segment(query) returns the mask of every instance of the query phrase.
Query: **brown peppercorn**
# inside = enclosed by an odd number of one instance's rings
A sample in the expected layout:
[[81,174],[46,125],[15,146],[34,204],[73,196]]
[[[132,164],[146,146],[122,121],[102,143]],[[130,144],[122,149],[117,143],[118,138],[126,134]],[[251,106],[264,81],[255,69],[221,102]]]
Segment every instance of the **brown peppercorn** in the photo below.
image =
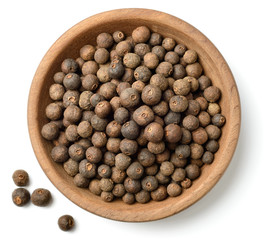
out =
[[176,168],[181,168],[185,167],[185,166],[187,163],[187,159],[184,159],[178,158],[176,154],[174,152],[171,156],[170,161]]
[[79,57],[75,60],[79,67],[81,69],[83,65],[85,62],[81,57]]
[[164,62],[162,62],[158,65],[156,69],[156,73],[161,74],[165,75],[163,76],[166,77],[170,77],[168,76],[172,75],[173,71],[173,65],[171,63],[163,61]]
[[203,91],[211,85],[211,81],[207,76],[203,75],[198,79],[200,90],[201,90]]
[[217,151],[219,148],[219,143],[215,140],[209,140],[206,144],[205,146],[206,150],[211,152],[213,153],[217,152]]
[[147,140],[151,142],[160,142],[162,140],[164,132],[162,127],[159,123],[153,122],[146,126],[144,133]]
[[99,64],[105,64],[109,59],[110,55],[108,51],[109,50],[107,50],[104,48],[98,48],[95,53],[94,56],[95,61]]
[[144,190],[141,190],[141,191],[135,194],[135,198],[138,203],[140,203],[144,204],[150,201],[151,197],[149,192]]
[[141,178],[144,172],[144,169],[142,165],[138,162],[133,162],[127,169],[126,174],[127,172],[128,177],[130,177],[132,179],[136,180]]
[[201,145],[205,143],[208,139],[208,135],[205,129],[201,127],[199,127],[199,128],[193,131],[192,134],[192,138],[194,142]]
[[105,83],[100,86],[100,91],[99,89],[100,95],[102,95],[105,99],[109,100],[113,98],[116,94],[116,85],[114,83],[108,82],[106,83]]
[[150,46],[148,44],[142,43],[138,43],[140,44],[136,44],[134,48],[134,53],[135,53],[140,56],[141,59],[143,59],[145,55],[146,54],[150,52]]
[[185,159],[189,157],[191,152],[190,147],[189,145],[178,145],[175,150],[176,157],[180,158],[181,159]]
[[87,188],[89,185],[90,179],[86,178],[83,176],[81,176],[83,175],[79,173],[75,175],[73,179],[74,184],[78,187],[81,188]]
[[212,125],[208,125],[205,129],[207,133],[210,140],[215,140],[219,139],[221,134],[221,130],[216,126],[211,124]]
[[159,60],[161,61],[163,60],[166,53],[166,51],[164,47],[160,46],[154,46],[151,51],[158,56]]
[[130,52],[131,50],[131,46],[128,41],[122,41],[117,44],[115,49],[118,55],[122,57],[126,54]]
[[189,144],[191,142],[192,138],[191,132],[188,130],[184,128],[181,128],[182,132],[182,136],[181,141],[182,144]]
[[150,45],[154,46],[156,45],[160,45],[162,42],[162,36],[158,33],[152,33],[149,40]]
[[176,45],[176,47],[174,48],[174,52],[176,52],[181,58],[183,56],[187,49],[187,47],[186,46],[182,44],[180,44]]
[[189,115],[193,115],[195,116],[199,114],[200,110],[200,104],[195,100],[189,100],[188,103],[188,107],[186,111],[186,114]]
[[103,191],[101,194],[101,199],[106,202],[110,202],[113,201],[114,197],[115,196],[111,193],[113,192],[107,192]]
[[146,146],[148,142],[148,141],[145,136],[144,133],[144,129],[141,129],[140,134],[138,138],[136,140],[139,146]]
[[187,75],[195,78],[199,78],[201,75],[203,70],[201,66],[197,61],[196,63],[190,64],[189,63],[186,67],[186,71]]
[[113,36],[114,41],[117,43],[118,43],[125,39],[125,34],[121,31],[115,31],[112,36]]
[[141,163],[142,166],[147,167],[152,166],[155,161],[155,155],[152,153],[146,148],[142,148],[139,152],[137,156],[137,160]]
[[121,128],[121,132],[122,136],[128,139],[132,139],[132,140],[137,138],[139,135],[139,127],[137,123],[135,121],[131,120],[123,124]]
[[56,146],[52,148],[51,152],[51,156],[54,162],[58,162],[59,163],[67,161],[69,159],[68,148],[63,145],[58,145],[60,146]]
[[207,101],[212,102],[216,102],[220,97],[220,89],[214,86],[211,86],[205,89],[203,94]]
[[97,63],[98,62],[92,61],[89,61],[85,62],[82,66],[81,71],[83,75],[94,74],[94,75],[97,74],[98,69],[99,71],[99,67]]
[[15,205],[20,207],[25,205],[29,202],[30,198],[30,194],[28,190],[24,188],[19,188],[15,189],[12,193],[12,198],[13,202]]
[[105,146],[107,142],[107,137],[105,133],[106,132],[95,132],[92,136],[91,141],[93,145],[94,146],[98,148],[101,148]]
[[112,179],[114,183],[123,183],[123,182],[126,177],[126,172],[124,170],[120,170],[118,167],[114,167],[112,168],[112,172],[111,179]]
[[71,105],[67,107],[64,112],[64,118],[68,120],[69,122],[74,123],[78,122],[81,119],[82,115],[81,109],[75,105]]
[[54,82],[58,84],[62,84],[63,82],[63,78],[64,80],[65,74],[62,72],[58,72],[54,74],[53,78]]
[[180,95],[176,95],[172,97],[171,98],[169,102],[169,105],[170,109],[174,112],[184,112],[188,107],[188,99],[187,101],[186,97]]
[[136,89],[132,88],[126,88],[126,89],[122,91],[120,95],[120,99],[122,106],[128,108],[132,108],[136,106],[140,103],[140,95]]
[[197,52],[195,50],[189,49],[191,50],[187,50],[183,56],[183,60],[188,64],[191,64],[196,62],[198,57]]
[[164,38],[162,42],[162,46],[166,49],[165,50],[169,51],[173,50],[176,44],[175,40],[171,38],[167,38],[169,37],[165,38]]
[[69,105],[78,105],[79,101],[79,97],[80,95],[78,91],[74,90],[68,90],[68,92],[67,90],[63,96],[63,104],[66,109]]
[[137,80],[139,81],[135,81],[132,85],[132,88],[136,89],[140,94],[145,86],[145,83],[140,80]]
[[207,112],[203,111],[198,115],[199,122],[202,127],[205,127],[210,124],[211,120],[211,118],[209,114]]
[[181,186],[174,182],[170,183],[167,187],[167,192],[169,196],[174,197],[179,196],[182,192],[182,190]]
[[79,138],[80,137],[77,132],[77,125],[74,125],[72,124],[68,126],[65,131],[65,135],[68,141],[73,142],[77,141]]
[[133,118],[137,124],[141,126],[145,126],[154,120],[154,114],[151,108],[146,105],[143,105],[135,110],[133,114]]
[[173,85],[173,89],[175,93],[175,94],[180,95],[186,96],[190,91],[191,90],[191,86],[189,81],[185,78],[183,79],[179,79],[175,81]]
[[218,103],[209,103],[207,111],[210,115],[211,117],[215,115],[220,113],[221,111],[221,109]]
[[126,193],[122,198],[123,202],[127,204],[133,204],[135,202],[135,198],[134,194],[130,193]]
[[180,64],[175,64],[173,67],[173,79],[177,80],[180,79],[184,78],[186,76],[186,72],[184,67]]
[[93,131],[93,129],[91,125],[88,121],[82,121],[82,123],[81,121],[77,127],[77,132],[79,135],[80,136],[84,138],[86,138],[90,137]]
[[163,175],[160,171],[154,176],[157,178],[157,179],[160,185],[161,184],[165,185],[168,184],[170,181],[171,183],[171,178],[168,176]]
[[95,177],[97,172],[97,168],[96,164],[90,162],[86,159],[82,159],[84,160],[80,161],[79,166],[79,173],[84,177],[88,179],[90,178],[94,178]]
[[112,194],[116,197],[123,197],[123,196],[126,192],[125,188],[123,184],[115,184],[113,190],[112,189]]
[[97,72],[96,71],[96,75],[101,83],[106,83],[110,81],[111,81],[111,77],[109,75],[109,65],[108,63],[104,65],[101,65]]
[[72,160],[80,162],[79,161],[83,160],[85,156],[85,149],[80,145],[76,143],[75,143],[71,145],[68,150],[69,155]]
[[65,162],[63,163],[63,167],[66,172],[69,176],[74,177],[79,171],[79,163],[75,161],[70,158],[71,159],[69,159]]
[[133,53],[126,53],[123,58],[123,64],[128,68],[134,69],[138,66],[140,65],[140,61],[141,61],[139,56],[137,54]]
[[102,191],[108,192],[113,190],[114,185],[113,181],[109,178],[102,178],[100,181],[99,185]]
[[126,138],[122,140],[120,144],[120,148],[121,152],[127,155],[133,155],[137,152],[138,148],[138,145],[136,141],[134,140],[126,139]]
[[118,121],[113,120],[115,121],[112,121],[109,123],[108,124],[106,127],[106,134],[110,137],[115,138],[120,136],[121,126],[121,125],[116,122]]
[[150,166],[145,168],[145,174],[148,176],[155,176],[157,173],[159,169],[159,168],[158,164],[154,164]]
[[119,94],[117,95],[121,95],[121,92],[127,88],[131,88],[131,85],[127,82],[120,82],[118,86],[116,88],[116,92]]
[[111,113],[112,109],[111,105],[108,101],[104,100],[106,101],[102,101],[97,104],[94,111],[95,111],[96,115],[101,118],[105,118]]
[[102,191],[99,184],[101,182],[97,179],[93,179],[89,184],[89,190],[94,194],[98,196],[100,196],[102,192]]
[[200,109],[201,111],[205,111],[208,107],[208,103],[206,99],[203,97],[197,97],[195,100],[199,103],[200,107]]
[[150,79],[150,84],[155,86],[159,87],[161,91],[165,91],[168,87],[168,82],[166,78],[161,74],[154,74]]
[[99,48],[110,48],[113,44],[114,40],[111,34],[107,33],[101,33],[97,36],[96,41]]
[[93,74],[89,74],[85,76],[84,77],[82,80],[82,85],[84,89],[91,91],[93,91],[97,89],[99,85],[99,81],[97,77],[95,77],[97,76]]
[[170,151],[169,149],[165,149],[162,153],[158,154],[156,154],[155,159],[156,157],[156,162],[160,164],[165,161],[168,161],[170,158]]
[[202,162],[206,164],[211,164],[213,162],[214,158],[214,154],[212,152],[208,151],[207,151],[203,154],[202,158]]
[[114,113],[114,119],[118,124],[122,124],[126,122],[129,118],[129,111],[125,108],[121,107],[117,109]]
[[76,143],[80,145],[85,149],[83,150],[87,150],[90,146],[91,148],[92,144],[90,140],[85,138],[83,138],[81,139],[74,143]]
[[171,176],[172,180],[176,182],[180,182],[184,180],[186,175],[186,173],[184,169],[180,168],[176,168]]
[[39,189],[35,189],[31,195],[31,200],[34,205],[39,206],[45,206],[49,204],[51,199],[52,199],[50,191],[46,189],[42,188],[37,188]]
[[120,145],[121,139],[119,138],[110,138],[107,140],[106,149],[109,151],[113,153],[118,153],[120,150]]
[[90,110],[91,108],[91,104],[90,100],[93,94],[91,91],[84,91],[80,94],[79,101],[79,107],[84,110]]
[[64,77],[63,82],[63,84],[67,90],[74,90],[78,89],[81,85],[81,81],[79,75],[75,73],[69,73]]
[[55,101],[62,100],[63,96],[65,92],[65,89],[63,85],[55,83],[56,84],[52,84],[49,89],[49,94],[51,99]]
[[162,153],[165,149],[165,143],[163,142],[154,143],[152,142],[148,142],[147,147],[150,152],[154,154],[158,154]]
[[159,58],[158,57],[155,53],[149,52],[145,54],[144,57],[144,65],[150,69],[154,69],[158,66],[159,62]]
[[148,27],[144,26],[140,26],[133,30],[132,35],[133,41],[136,43],[144,43],[148,41],[151,35],[150,34],[150,29],[149,31]]
[[212,124],[218,127],[222,127],[225,123],[226,119],[225,118],[222,114],[215,114],[212,118]]
[[172,91],[174,90],[168,89],[165,91],[164,90],[163,96],[163,100],[168,103],[170,101],[171,97],[172,97],[176,94]]
[[167,198],[167,188],[165,186],[161,185],[157,188],[157,189],[151,192],[151,196],[152,200],[157,201],[161,201]]
[[190,186],[191,188],[192,182],[189,178],[185,178],[181,183],[181,186],[185,189],[189,188]]
[[112,108],[112,110],[114,113],[117,109],[121,107],[121,105],[120,98],[117,96],[115,96],[110,100],[110,104]]
[[182,132],[180,126],[176,124],[171,124],[167,125],[164,129],[164,135],[167,142],[171,143],[175,143],[181,140],[182,134]]
[[58,104],[54,103],[50,103],[49,106],[48,104],[45,110],[45,114],[48,119],[53,120],[57,120],[61,118],[62,117],[62,113],[63,113],[62,109]]
[[171,63],[173,65],[177,64],[179,61],[179,56],[176,52],[172,51],[168,51],[170,52],[167,52],[164,58],[165,61]]
[[199,122],[198,118],[192,115],[189,115],[184,118],[182,123],[183,127],[190,131],[192,131],[198,128],[199,126]]
[[167,161],[163,162],[162,162],[160,166],[160,172],[165,176],[169,176],[173,174],[174,170],[174,166],[171,162]]
[[148,67],[144,66],[141,66],[137,67],[134,71],[134,77],[137,81],[148,82],[151,77],[152,74]]
[[121,60],[117,59],[114,59],[110,64],[108,70],[108,74],[110,78],[117,79],[121,78],[124,74],[124,72],[125,70]]
[[108,120],[106,119],[102,119],[97,116],[98,115],[93,115],[95,116],[92,116],[91,121],[91,126],[92,126],[94,130],[99,131],[105,131],[106,127],[108,123]]
[[87,61],[95,59],[94,58],[95,50],[96,50],[94,46],[90,45],[84,45],[80,50],[80,56],[83,60]]
[[68,215],[65,215],[61,216],[58,220],[58,225],[60,229],[64,231],[68,231],[74,227],[74,220],[72,216]]
[[204,152],[204,150],[202,146],[203,145],[200,145],[196,143],[192,143],[191,145],[190,143],[190,150],[191,152],[190,157],[193,159],[200,159]]
[[92,163],[97,163],[101,161],[102,157],[102,151],[100,149],[93,146],[91,147],[89,147],[86,151],[86,159]]
[[150,192],[156,190],[158,187],[158,181],[155,176],[146,176],[146,177],[142,179],[141,184],[141,185],[143,189],[144,190]]
[[169,108],[167,102],[163,101],[160,102],[156,105],[152,107],[152,109],[154,112],[156,114],[161,117],[165,116],[168,112]]
[[188,178],[191,180],[193,180],[199,177],[200,173],[200,169],[197,165],[193,164],[189,164],[185,169],[187,177]]
[[75,60],[71,59],[72,58],[68,58],[66,59],[62,62],[61,67],[62,72],[66,73],[64,74],[72,73],[76,72],[78,69],[78,65]]
[[149,105],[156,105],[161,100],[162,92],[161,94],[161,89],[159,87],[149,84],[150,85],[146,85],[143,90],[141,96],[142,101],[146,104]]
[[138,193],[141,189],[141,184],[139,180],[135,180],[128,177],[124,180],[124,184],[125,190],[129,193]]
[[25,186],[27,185],[29,181],[29,177],[28,173],[24,170],[20,170],[22,169],[18,170],[17,170],[13,173],[12,178],[14,182],[17,186]]

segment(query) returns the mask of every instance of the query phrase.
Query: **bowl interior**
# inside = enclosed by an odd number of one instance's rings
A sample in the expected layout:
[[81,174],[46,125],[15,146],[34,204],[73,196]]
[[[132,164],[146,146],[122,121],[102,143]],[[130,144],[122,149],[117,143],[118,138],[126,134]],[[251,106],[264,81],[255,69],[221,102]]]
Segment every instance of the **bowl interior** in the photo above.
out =
[[[198,200],[212,188],[221,176],[230,162],[236,146],[240,127],[240,106],[237,88],[229,68],[222,56],[212,43],[196,29],[187,23],[173,16],[157,11],[141,9],[122,9],[98,14],[82,21],[63,34],[53,45],[46,54],[40,64],[34,77],[29,96],[28,115],[29,132],[34,150],[41,167],[52,182],[65,196],[81,207],[93,213],[107,218],[124,221],[149,221],[167,217],[184,209]],[[130,35],[133,29],[141,25],[147,25],[153,32],[157,32],[166,37],[172,37],[179,43],[183,43],[190,49],[194,49],[198,52],[199,60],[203,67],[205,74],[212,80],[213,84],[221,89],[222,93],[220,104],[227,121],[222,130],[222,135],[220,139],[220,149],[215,155],[215,160],[211,165],[203,166],[201,176],[193,182],[192,187],[184,191],[179,197],[167,199],[161,202],[152,201],[146,204],[125,205],[120,199],[110,203],[106,203],[86,189],[77,188],[73,183],[73,179],[68,176],[61,165],[53,162],[50,157],[50,152],[53,145],[41,137],[40,132],[43,125],[48,121],[44,114],[46,106],[51,102],[48,92],[50,86],[53,82],[53,75],[60,70],[60,65],[65,58],[79,58],[79,49],[86,44],[95,45],[96,36],[102,32],[112,33],[117,30],[123,31],[126,35]]]

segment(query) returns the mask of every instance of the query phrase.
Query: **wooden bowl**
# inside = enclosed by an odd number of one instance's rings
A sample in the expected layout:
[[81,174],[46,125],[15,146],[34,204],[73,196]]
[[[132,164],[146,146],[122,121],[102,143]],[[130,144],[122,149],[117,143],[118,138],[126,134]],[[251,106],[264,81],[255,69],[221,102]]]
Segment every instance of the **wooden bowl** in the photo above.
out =
[[[237,144],[240,128],[240,102],[237,87],[231,72],[226,62],[218,50],[204,35],[191,25],[180,19],[165,13],[146,9],[119,9],[98,14],[81,21],[66,32],[52,45],[42,60],[35,74],[30,90],[28,104],[28,125],[30,137],[35,154],[43,170],[54,185],[68,198],[76,204],[86,210],[106,218],[123,221],[136,222],[151,221],[167,217],[179,212],[193,204],[205,195],[218,181],[226,169],[231,160]],[[210,165],[204,166],[200,177],[194,181],[192,187],[184,191],[180,196],[159,202],[151,201],[146,204],[138,204],[128,205],[119,200],[109,203],[103,202],[99,197],[94,195],[87,189],[82,189],[75,186],[71,177],[67,175],[62,166],[52,161],[50,154],[52,143],[43,139],[40,133],[43,125],[48,121],[45,115],[45,107],[51,102],[48,92],[50,86],[53,82],[53,76],[55,72],[60,71],[61,62],[66,58],[77,58],[81,47],[86,44],[95,44],[97,35],[102,32],[113,32],[118,29],[129,35],[133,29],[141,25],[146,25],[153,31],[160,33],[165,37],[172,37],[179,43],[185,44],[190,49],[195,49],[198,53],[200,62],[206,75],[212,80],[213,84],[221,89],[222,93],[220,104],[227,121],[222,130],[222,135],[220,141],[220,149],[215,155],[215,161]]]

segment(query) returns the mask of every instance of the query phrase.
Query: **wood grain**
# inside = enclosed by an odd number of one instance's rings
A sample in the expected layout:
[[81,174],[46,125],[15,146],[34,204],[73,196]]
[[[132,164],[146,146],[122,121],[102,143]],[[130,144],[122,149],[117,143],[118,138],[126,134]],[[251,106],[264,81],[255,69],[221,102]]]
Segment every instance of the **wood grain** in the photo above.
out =
[[[218,50],[204,35],[191,25],[180,19],[162,12],[145,9],[119,9],[98,14],[88,18],[77,24],[62,35],[50,48],[42,60],[35,74],[30,90],[28,104],[28,124],[30,137],[35,154],[43,170],[54,185],[68,198],[80,207],[100,216],[115,220],[135,222],[150,221],[168,217],[185,209],[203,197],[213,187],[223,174],[231,160],[237,144],[240,128],[240,102],[237,88],[232,74],[226,62]],[[153,202],[142,204],[126,205],[120,199],[110,203],[105,203],[98,197],[86,190],[75,187],[71,178],[65,172],[62,167],[51,160],[50,155],[52,144],[42,138],[40,132],[42,127],[47,121],[44,113],[46,105],[51,101],[48,94],[49,87],[53,82],[53,76],[55,72],[60,71],[60,63],[67,57],[74,58],[78,57],[79,49],[86,44],[95,44],[96,36],[102,32],[113,32],[117,30],[121,30],[129,35],[134,28],[141,25],[146,25],[153,31],[159,32],[165,37],[172,37],[179,43],[183,43],[189,48],[197,51],[206,75],[210,77],[213,83],[221,89],[222,95],[220,102],[222,113],[226,116],[227,122],[222,131],[222,136],[220,140],[220,148],[216,155],[215,160],[211,165],[203,167],[201,177],[194,181],[193,186],[177,198],[169,198],[161,202]]]

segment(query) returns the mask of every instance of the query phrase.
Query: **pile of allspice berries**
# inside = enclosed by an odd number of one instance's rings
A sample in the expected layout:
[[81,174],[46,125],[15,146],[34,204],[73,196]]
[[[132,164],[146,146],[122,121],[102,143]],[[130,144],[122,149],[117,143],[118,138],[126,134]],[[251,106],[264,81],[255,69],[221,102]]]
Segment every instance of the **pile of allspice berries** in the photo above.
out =
[[50,155],[56,163],[63,164],[64,169],[73,179],[74,184],[81,188],[88,188],[92,193],[101,197],[103,201],[109,202],[121,198],[126,204],[141,203],[146,203],[151,200],[160,201],[169,197],[177,197],[192,185],[192,181],[199,177],[201,173],[201,167],[205,164],[211,164],[219,147],[218,139],[221,135],[221,128],[225,123],[225,118],[221,113],[221,108],[218,102],[221,96],[221,92],[204,73],[196,51],[176,42],[173,38],[163,36],[145,26],[140,26],[133,30],[131,35],[127,36],[121,31],[116,31],[112,33],[103,32],[96,37],[96,45],[87,44],[80,49],[78,59],[66,58],[61,64],[61,71],[54,74],[53,83],[49,89],[49,95],[52,101],[45,109],[46,117],[50,120],[41,129],[42,136],[54,144]]

